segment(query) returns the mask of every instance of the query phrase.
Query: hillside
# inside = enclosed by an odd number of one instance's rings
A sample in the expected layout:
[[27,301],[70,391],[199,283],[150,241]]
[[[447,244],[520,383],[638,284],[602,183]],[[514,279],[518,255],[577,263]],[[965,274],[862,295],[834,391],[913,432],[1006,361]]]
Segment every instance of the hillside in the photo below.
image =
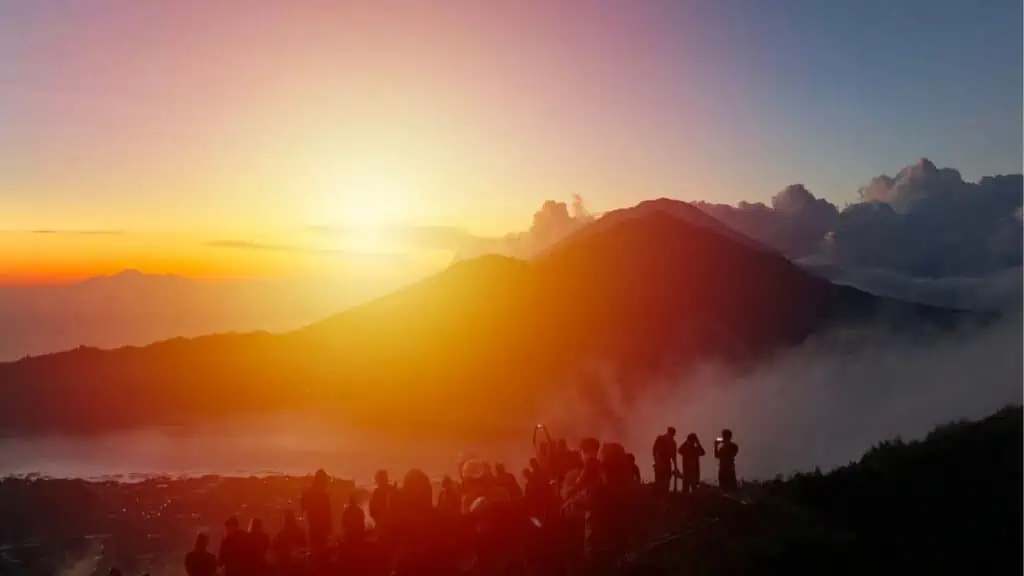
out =
[[[669,514],[658,514],[645,493],[638,494],[637,506],[646,512],[635,519],[647,535],[611,574],[626,576],[828,573],[846,575],[903,572],[910,574],[1016,574],[1021,572],[1022,510],[1022,410],[1018,407],[1005,409],[983,420],[941,426],[923,440],[905,443],[898,440],[881,442],[858,461],[828,473],[813,472],[744,486],[740,500],[721,497],[714,488],[706,488],[693,500],[676,494]],[[0,514],[9,521],[0,526],[0,574],[53,575],[71,558],[96,558],[96,565],[77,573],[105,574],[114,563],[129,573],[178,574],[183,553],[190,549],[196,532],[230,516],[264,518],[276,530],[280,510],[293,505],[311,477],[204,477],[198,478],[152,478],[130,482],[10,478],[0,481]],[[354,484],[337,478],[330,485],[331,499],[338,512]],[[98,541],[106,552],[97,557]]]
[[858,461],[828,473],[805,473],[747,487],[743,504],[708,494],[678,517],[674,537],[647,549],[621,575],[688,575],[823,573],[855,575],[873,573],[944,574],[1016,574],[1022,571],[1021,541],[1024,537],[1021,520],[1024,509],[1021,488],[1023,477],[1021,454],[1024,449],[1023,412],[1019,406],[1005,409],[978,422],[960,422],[937,428],[923,440],[906,443],[897,439],[880,443]]
[[460,263],[427,280],[291,333],[212,336],[109,351],[82,349],[0,365],[0,383],[9,399],[0,409],[5,433],[60,429],[77,433],[155,424],[177,424],[247,412],[277,410],[318,410],[363,425],[441,434],[501,434],[533,415],[536,407],[554,388],[595,378],[595,369],[612,367],[620,386],[633,390],[654,375],[679,373],[699,361],[716,358],[742,367],[840,322],[863,321],[883,316],[908,325],[907,319],[949,319],[944,312],[874,297],[810,275],[774,252],[757,249],[708,224],[694,225],[662,200],[655,210],[643,205],[639,213],[620,212],[610,225],[603,218],[529,263],[495,256]]

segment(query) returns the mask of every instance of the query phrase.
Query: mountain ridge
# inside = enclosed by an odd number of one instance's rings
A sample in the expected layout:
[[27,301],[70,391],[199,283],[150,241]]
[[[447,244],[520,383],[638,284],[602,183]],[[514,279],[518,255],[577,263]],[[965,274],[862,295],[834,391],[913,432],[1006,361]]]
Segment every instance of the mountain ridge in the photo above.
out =
[[[681,372],[707,360],[747,366],[840,322],[866,320],[895,307],[905,318],[947,317],[936,309],[888,301],[810,275],[778,253],[757,250],[708,225],[696,225],[665,210],[650,210],[569,239],[529,262],[494,255],[456,264],[441,273],[366,304],[360,305],[295,331],[279,334],[212,335],[192,340],[172,340],[145,347],[105,351],[80,350],[0,366],[0,377],[13,401],[0,408],[4,433],[62,428],[77,433],[152,423],[183,424],[245,412],[324,409],[356,425],[444,434],[503,435],[513,422],[531,417],[551,392],[572,383],[586,388],[595,379],[594,364],[613,365],[618,383],[627,391],[641,388],[654,377]],[[104,406],[101,419],[71,406]]]

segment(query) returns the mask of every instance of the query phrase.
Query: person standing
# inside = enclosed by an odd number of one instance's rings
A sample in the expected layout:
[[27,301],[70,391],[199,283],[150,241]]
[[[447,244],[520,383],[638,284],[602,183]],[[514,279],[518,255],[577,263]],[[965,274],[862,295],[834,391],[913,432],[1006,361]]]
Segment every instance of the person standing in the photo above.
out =
[[295,514],[292,510],[286,510],[284,514],[283,526],[273,539],[271,547],[283,574],[291,574],[300,560],[301,554],[308,546],[307,538],[304,530],[298,523]]
[[669,427],[664,435],[659,435],[656,439],[652,449],[655,477],[654,485],[656,494],[663,495],[668,493],[673,474],[678,473],[677,448],[675,437],[676,431],[674,427]]
[[268,570],[267,556],[271,543],[271,539],[264,529],[262,520],[259,518],[253,518],[250,523],[247,546],[247,553],[248,559],[247,563],[252,571],[253,576],[261,576],[267,574]]
[[208,551],[209,541],[209,537],[204,533],[199,533],[196,538],[193,550],[186,555],[184,563],[187,576],[216,576],[218,565],[217,557]]
[[691,494],[695,493],[701,477],[700,470],[700,460],[706,453],[695,433],[691,433],[687,435],[686,441],[680,447],[678,451],[681,457],[682,463],[682,481],[684,494]]
[[329,479],[327,473],[322,469],[318,469],[314,476],[313,483],[301,497],[301,507],[306,516],[308,524],[308,533],[310,551],[315,557],[322,559],[327,553],[328,543],[332,528],[332,517],[328,489]]
[[355,494],[350,494],[347,506],[343,509],[341,522],[343,534],[346,543],[361,544],[365,539],[365,514],[363,510],[359,505],[357,498]]
[[237,517],[230,517],[225,523],[226,532],[220,544],[218,563],[223,567],[224,576],[250,576],[248,560],[248,533],[240,529],[240,525]]
[[719,459],[719,485],[722,490],[726,492],[735,492],[738,488],[735,465],[735,459],[738,453],[738,445],[732,441],[733,436],[732,431],[728,429],[724,429],[720,438],[716,440],[714,452],[715,458]]

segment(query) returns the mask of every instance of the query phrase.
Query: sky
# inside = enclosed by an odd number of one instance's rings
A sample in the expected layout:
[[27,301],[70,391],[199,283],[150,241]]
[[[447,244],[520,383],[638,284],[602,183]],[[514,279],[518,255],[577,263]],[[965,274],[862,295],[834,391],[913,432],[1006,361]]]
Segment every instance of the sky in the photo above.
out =
[[[762,201],[794,182],[841,206],[876,175],[892,173],[921,157],[959,169],[966,180],[1021,171],[1022,9],[1020,1],[862,0],[665,0],[463,1],[332,0],[250,1],[0,0],[0,280],[34,282],[112,272],[121,268],[209,277],[287,275],[326,270],[368,274],[370,268],[425,270],[451,258],[441,249],[411,253],[382,239],[383,224],[408,223],[492,235],[525,229],[542,201],[582,194],[590,208],[604,210],[662,196],[719,203]],[[345,241],[312,231],[325,225],[360,229]]]

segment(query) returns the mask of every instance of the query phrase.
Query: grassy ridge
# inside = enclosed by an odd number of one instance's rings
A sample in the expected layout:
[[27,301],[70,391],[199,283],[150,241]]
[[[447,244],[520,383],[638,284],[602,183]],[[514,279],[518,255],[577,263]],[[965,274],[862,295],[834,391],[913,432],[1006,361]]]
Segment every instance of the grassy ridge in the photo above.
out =
[[628,574],[777,574],[794,573],[847,574],[894,573],[921,574],[1020,574],[1024,568],[1022,554],[1024,506],[1022,500],[1022,459],[1024,448],[1021,407],[1007,408],[979,422],[960,422],[939,427],[920,442],[886,441],[875,446],[858,461],[823,475],[820,471],[767,481],[751,488],[752,501],[745,505],[707,495],[695,505],[713,510],[681,528],[678,537],[647,553]]

